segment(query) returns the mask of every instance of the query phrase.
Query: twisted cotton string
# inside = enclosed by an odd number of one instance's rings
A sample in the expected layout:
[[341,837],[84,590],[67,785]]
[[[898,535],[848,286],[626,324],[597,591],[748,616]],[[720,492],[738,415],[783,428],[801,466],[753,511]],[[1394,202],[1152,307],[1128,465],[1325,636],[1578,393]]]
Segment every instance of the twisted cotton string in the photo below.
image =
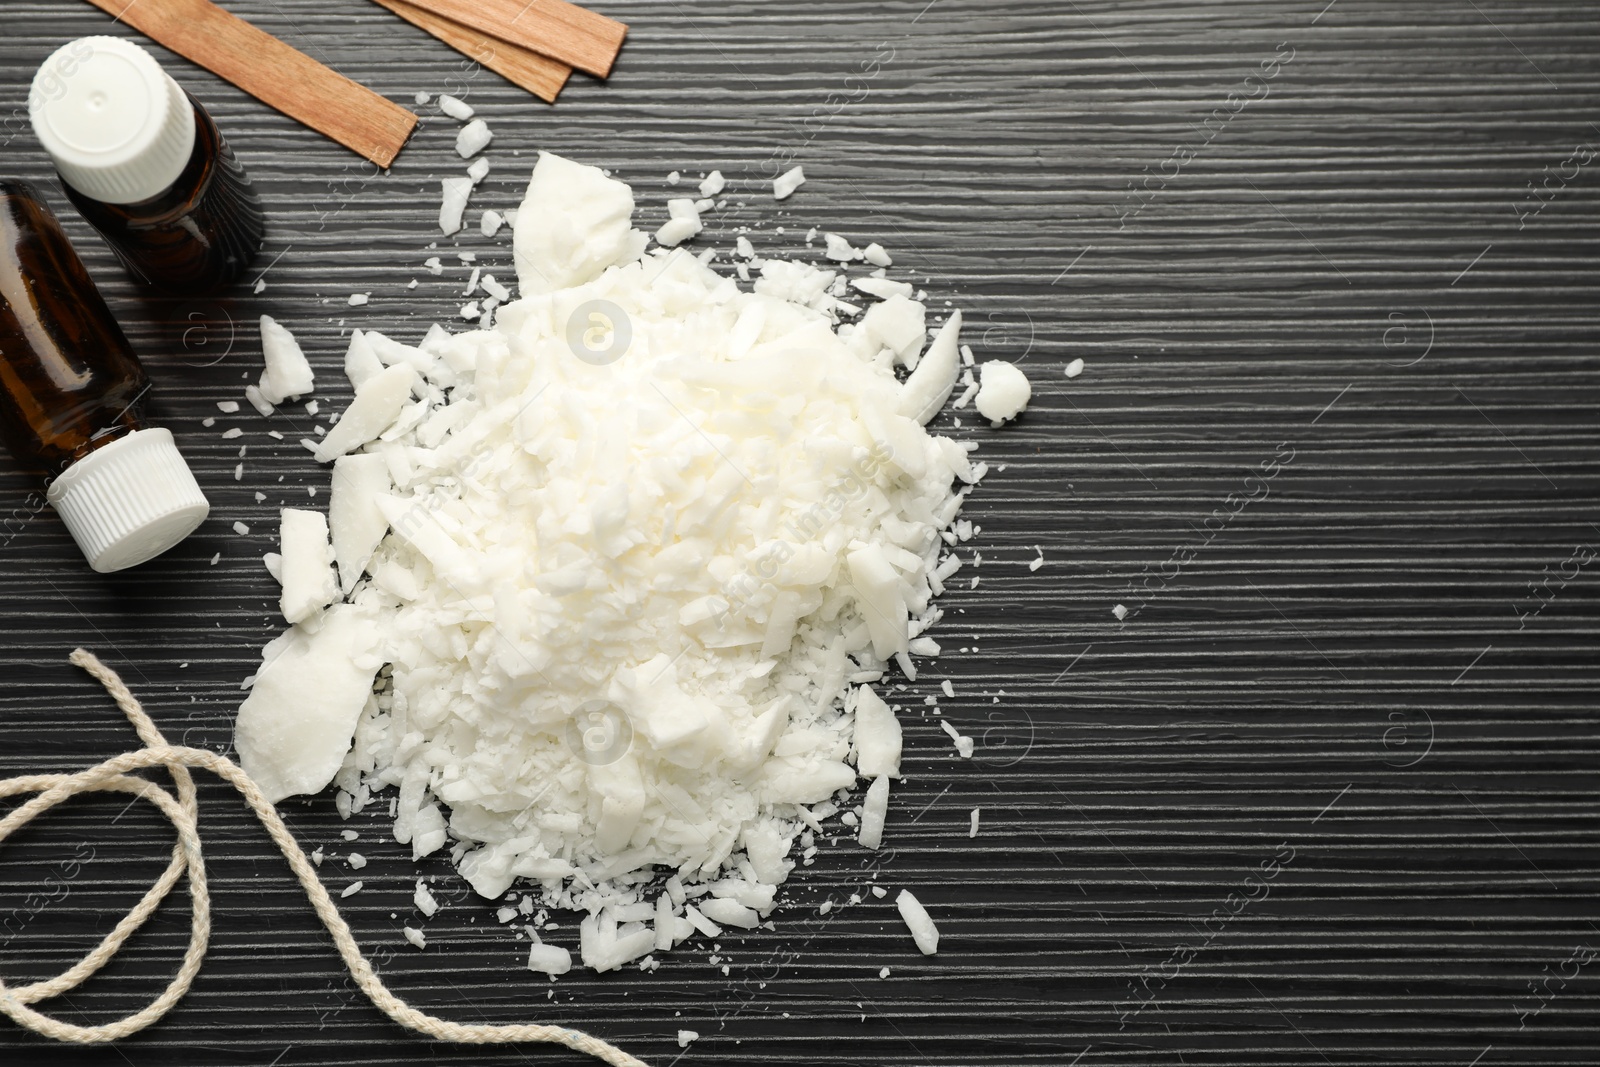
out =
[[[0,842],[41,814],[70,797],[97,791],[125,792],[154,804],[176,829],[178,837],[169,866],[141,900],[89,954],[58,977],[14,989],[0,981],[0,1011],[25,1028],[57,1040],[80,1043],[108,1043],[138,1031],[163,1017],[188,991],[200,969],[210,934],[210,902],[198,829],[196,795],[189,768],[201,768],[220,776],[239,792],[288,861],[357,985],[382,1012],[399,1024],[437,1040],[468,1044],[554,1043],[585,1053],[615,1067],[648,1067],[643,1062],[603,1040],[562,1026],[462,1024],[440,1019],[412,1007],[390,992],[367,961],[309,860],[272,805],[248,776],[230,760],[209,751],[169,745],[117,674],[84,649],[76,649],[69,659],[99,680],[131,722],[145,746],[75,774],[32,775],[0,780],[0,798],[37,793],[0,820]],[[193,917],[191,939],[180,969],[164,991],[144,1009],[106,1025],[87,1027],[64,1023],[29,1006],[73,989],[107,963],[184,876],[188,876]],[[177,795],[129,772],[160,767],[170,771]]]

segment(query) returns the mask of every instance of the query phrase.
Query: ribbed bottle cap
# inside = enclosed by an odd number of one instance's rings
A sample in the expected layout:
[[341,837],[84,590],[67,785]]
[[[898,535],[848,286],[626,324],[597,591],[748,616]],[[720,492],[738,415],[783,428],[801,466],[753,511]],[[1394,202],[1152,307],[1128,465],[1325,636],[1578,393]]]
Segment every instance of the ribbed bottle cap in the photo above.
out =
[[155,428],[136,431],[91,453],[71,465],[50,486],[46,494],[94,570],[109,573],[137,565],[165,552],[193,532],[208,515],[209,505],[168,430]]
[[173,185],[191,157],[196,135],[193,107],[179,86],[144,49],[122,38],[100,36],[77,39],[57,50],[39,67],[28,100],[34,131],[64,180],[80,194],[105,203],[126,204],[151,198]]

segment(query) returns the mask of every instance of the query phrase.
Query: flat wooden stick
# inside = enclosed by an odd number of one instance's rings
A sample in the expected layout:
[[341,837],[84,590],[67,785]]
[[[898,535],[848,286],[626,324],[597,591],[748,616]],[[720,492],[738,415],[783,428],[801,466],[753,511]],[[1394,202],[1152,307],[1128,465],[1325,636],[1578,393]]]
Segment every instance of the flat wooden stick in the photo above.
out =
[[504,41],[529,49],[601,78],[608,77],[629,28],[624,24],[563,0],[407,0],[411,4]]
[[497,39],[403,0],[373,0],[378,4],[545,101],[553,103],[573,70],[569,65],[517,45]]
[[207,0],[88,0],[97,7],[177,53],[215,73],[256,98],[387,169],[418,123],[415,114],[336,72]]

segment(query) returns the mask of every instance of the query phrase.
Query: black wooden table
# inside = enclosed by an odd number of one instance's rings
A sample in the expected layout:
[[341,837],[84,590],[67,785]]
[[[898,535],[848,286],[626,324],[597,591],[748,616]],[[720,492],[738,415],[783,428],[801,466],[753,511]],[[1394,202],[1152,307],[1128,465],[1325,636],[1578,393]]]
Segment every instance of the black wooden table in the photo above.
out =
[[[229,0],[226,6],[397,101],[446,90],[469,98],[497,134],[475,208],[514,206],[539,148],[609,167],[637,187],[644,226],[663,220],[668,171],[723,170],[735,202],[699,242],[723,248],[748,224],[764,249],[797,254],[811,226],[887,245],[898,275],[965,309],[979,356],[1021,360],[1036,396],[1018,426],[959,428],[997,469],[971,499],[982,585],[952,589],[937,637],[949,650],[913,687],[913,700],[952,680],[946,713],[980,744],[962,761],[931,718],[908,723],[906,771],[880,855],[832,843],[783,890],[777,928],[671,954],[657,973],[533,976],[490,906],[445,877],[425,953],[404,944],[414,869],[379,818],[358,817],[348,845],[329,796],[285,805],[297,835],[337,857],[322,869],[335,889],[354,877],[338,858],[356,848],[372,860],[344,912],[396,992],[460,1021],[555,1021],[591,1029],[658,1065],[691,1064],[1592,1064],[1600,1061],[1595,681],[1600,601],[1600,357],[1600,11],[1576,0],[1238,1],[603,2],[634,28],[610,84],[577,77],[552,110],[363,0]],[[462,303],[458,249],[509,277],[509,234],[435,241],[439,177],[460,172],[453,122],[427,107],[417,136],[386,175],[159,49],[214,114],[261,186],[272,223],[261,292],[197,302],[143,299],[52,185],[49,194],[157,379],[156,417],[177,434],[215,506],[203,530],[165,558],[120,576],[93,575],[14,462],[0,465],[0,775],[76,768],[132,747],[133,735],[96,686],[65,662],[83,644],[120,670],[172,737],[226,751],[243,679],[280,623],[261,554],[273,548],[278,507],[325,503],[327,476],[297,443],[309,419],[219,413],[259,371],[255,316],[272,313],[312,351],[323,405],[343,407],[342,334],[363,325],[411,339]],[[279,1065],[580,1063],[550,1048],[472,1050],[429,1045],[385,1022],[352,987],[280,859],[228,789],[205,782],[201,802],[219,929],[199,984],[167,1021],[113,1048],[62,1048],[0,1024],[5,1064]],[[171,831],[147,809],[81,801],[0,853],[0,975],[13,982],[55,974],[109,928],[163,866]],[[39,60],[71,36],[124,30],[80,0],[7,0],[0,21],[4,172],[51,181],[23,120],[26,87]],[[71,1021],[104,1021],[145,1003],[174,972],[189,926],[181,892],[104,976],[53,1006]],[[888,900],[847,903],[872,878],[919,894],[944,933],[937,957],[920,957]],[[810,182],[780,206],[765,184],[792,157]],[[442,279],[419,268],[436,251],[452,262]],[[703,1035],[680,1054],[677,1029]]]

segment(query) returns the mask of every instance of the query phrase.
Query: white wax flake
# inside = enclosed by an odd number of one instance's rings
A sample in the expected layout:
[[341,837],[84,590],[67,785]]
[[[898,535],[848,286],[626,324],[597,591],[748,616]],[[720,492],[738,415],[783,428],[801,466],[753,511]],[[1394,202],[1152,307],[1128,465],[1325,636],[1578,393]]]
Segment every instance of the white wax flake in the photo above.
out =
[[482,118],[476,118],[467,123],[458,133],[455,148],[459,156],[464,159],[472,157],[489,144],[493,137],[492,132]]
[[1065,376],[1070,379],[1078,377],[1084,371],[1084,360],[1080,358],[1074,358],[1065,366]]
[[424,265],[428,270],[430,274],[437,276],[443,274],[443,266],[439,256],[433,256],[424,261]]
[[363,884],[362,880],[357,880],[346,886],[340,893],[341,898],[347,898],[361,891]]
[[1035,572],[1042,568],[1045,562],[1042,547],[1036,545],[1037,558],[1029,562],[1028,568],[1031,572]]
[[351,852],[347,858],[347,864],[353,869],[363,869],[367,864],[367,860],[362,854]]
[[217,421],[215,417],[207,417],[202,420],[202,426],[208,428],[213,427]]
[[439,911],[439,906],[431,891],[423,881],[419,878],[416,883],[413,898],[415,906],[427,917],[431,917]]
[[472,162],[466,171],[467,175],[475,184],[481,182],[490,171],[491,165],[488,157],[480,157]]
[[348,306],[355,307],[365,306],[369,300],[369,293],[352,293],[348,298]]
[[890,976],[891,972],[889,967],[882,967],[879,972],[878,975],[880,979],[886,979]]
[[352,829],[341,830],[341,839],[347,842],[356,841],[359,837],[359,832]]
[[264,368],[257,388],[262,399],[268,404],[275,405],[287,399],[310,393],[314,386],[314,375],[308,361],[292,333],[269,316],[260,316],[260,329]]
[[465,122],[474,116],[474,109],[463,101],[453,96],[441,94],[438,99],[438,105],[445,114],[459,121]]
[[461,307],[460,312],[460,317],[468,321],[477,319],[482,313],[478,302],[474,301],[470,301]]
[[939,933],[927,910],[909,890],[901,890],[896,899],[897,909],[908,927],[919,950],[925,955],[936,954],[939,940]]
[[509,290],[499,283],[492,274],[484,274],[480,283],[485,292],[498,303],[510,302],[512,295]]
[[324,852],[323,848],[319,847],[311,853],[310,857],[315,867],[320,867],[324,859]]
[[254,284],[253,291],[254,294],[258,295],[266,290],[267,284],[264,280],[264,278],[258,278]]
[[463,216],[475,182],[468,176],[452,176],[441,179],[442,198],[439,219],[439,225],[442,232],[447,235],[454,234],[461,229]]
[[499,212],[492,209],[485,209],[480,216],[480,232],[485,237],[494,237],[502,226],[505,220]]
[[221,435],[223,439],[233,439],[242,436],[243,430],[237,426],[224,431]]
[[236,521],[231,525],[236,533],[242,536],[250,534],[250,527],[241,521]]
[[237,413],[240,409],[240,404],[234,400],[223,400],[216,403],[218,410],[224,413],[228,414]]
[[414,100],[417,105],[426,105],[432,99],[431,94],[426,91],[419,90],[415,93]]
[[702,224],[699,213],[693,200],[686,198],[674,198],[666,202],[670,218],[655,234],[657,242],[664,246],[673,247],[701,232]]
[[572,961],[570,952],[564,948],[535,941],[530,947],[527,964],[529,970],[554,977],[568,973],[571,969]]
[[471,296],[478,287],[479,282],[481,275],[481,268],[475,266],[471,273],[465,290],[462,295],[467,296]]
[[970,814],[969,838],[976,838],[979,832],[980,814],[980,808],[973,808]]
[[870,889],[871,894],[876,898],[881,899],[886,896],[886,890],[879,886],[874,885]]
[[1128,614],[1128,609],[1123,605],[1119,603],[1113,607],[1112,612],[1115,617],[1120,621],[1124,620]]
[[892,258],[879,243],[874,242],[867,245],[863,252],[863,257],[866,262],[880,268],[886,268],[892,265]]
[[459,261],[464,264],[471,264],[476,262],[476,253],[468,251],[459,251],[456,254]]
[[1031,396],[1031,386],[1022,371],[1010,362],[999,360],[988,360],[979,367],[981,384],[975,401],[976,409],[996,427],[1016,417],[1026,406]]
[[941,688],[947,698],[953,698],[955,695],[952,682],[948,679],[941,681]]
[[802,167],[797,166],[778,176],[773,183],[773,198],[780,201],[786,199],[793,194],[806,179]]
[[677,1043],[680,1048],[687,1048],[689,1044],[698,1039],[700,1035],[697,1031],[684,1029],[677,1031]]
[[861,258],[861,252],[853,247],[846,238],[834,233],[826,233],[825,238],[826,249],[824,254],[827,259],[839,262],[849,262]]
[[669,173],[666,179],[668,184],[673,185],[679,184],[681,177],[680,172],[675,170]]
[[403,937],[416,948],[420,950],[425,949],[426,945],[426,936],[424,932],[420,930],[406,925],[403,929]]

